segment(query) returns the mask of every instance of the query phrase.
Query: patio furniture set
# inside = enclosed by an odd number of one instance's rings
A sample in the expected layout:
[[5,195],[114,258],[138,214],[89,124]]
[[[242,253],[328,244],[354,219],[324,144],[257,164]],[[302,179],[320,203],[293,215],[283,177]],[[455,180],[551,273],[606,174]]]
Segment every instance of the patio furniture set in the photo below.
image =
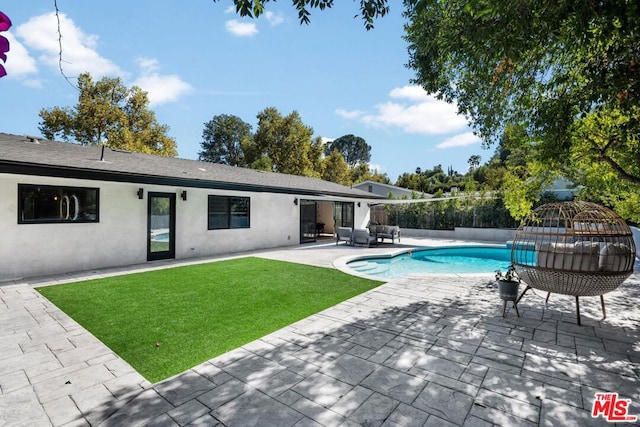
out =
[[358,229],[360,228],[353,229],[349,227],[336,227],[336,244],[337,244],[343,241],[347,244],[352,245],[365,245],[369,247],[373,244],[384,243],[384,239],[391,239],[391,244],[395,243],[396,238],[400,242],[400,229],[398,226],[382,225],[372,225],[368,228]]

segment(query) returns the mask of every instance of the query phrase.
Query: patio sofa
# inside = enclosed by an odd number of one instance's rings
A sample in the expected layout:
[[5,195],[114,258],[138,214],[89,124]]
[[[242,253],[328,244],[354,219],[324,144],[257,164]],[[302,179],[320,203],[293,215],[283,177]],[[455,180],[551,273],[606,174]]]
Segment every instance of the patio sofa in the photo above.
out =
[[352,244],[357,244],[366,245],[368,248],[372,244],[377,245],[377,239],[375,235],[371,234],[369,229],[354,229],[352,236]]
[[369,227],[370,232],[376,235],[377,239],[379,239],[382,244],[385,238],[387,239],[391,239],[393,244],[397,238],[400,243],[400,228],[397,226],[387,225],[371,224]]

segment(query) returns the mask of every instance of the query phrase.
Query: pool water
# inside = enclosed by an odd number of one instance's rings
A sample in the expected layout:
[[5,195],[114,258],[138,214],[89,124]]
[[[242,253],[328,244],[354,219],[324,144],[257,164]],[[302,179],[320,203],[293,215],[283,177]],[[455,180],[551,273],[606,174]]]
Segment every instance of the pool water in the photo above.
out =
[[461,246],[429,249],[418,249],[391,257],[365,257],[346,263],[349,268],[359,273],[385,279],[402,277],[409,274],[418,273],[445,274],[492,273],[499,269],[505,272],[510,264],[511,254],[511,249],[506,247],[492,246]]

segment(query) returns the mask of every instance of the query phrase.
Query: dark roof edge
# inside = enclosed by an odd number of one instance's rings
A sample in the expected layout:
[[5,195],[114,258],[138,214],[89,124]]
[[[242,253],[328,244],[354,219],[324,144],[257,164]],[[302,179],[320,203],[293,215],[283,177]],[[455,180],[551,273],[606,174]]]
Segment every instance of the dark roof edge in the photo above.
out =
[[113,182],[122,182],[139,184],[177,186],[193,188],[201,188],[242,191],[261,192],[267,192],[283,194],[318,196],[328,196],[345,197],[357,199],[383,198],[375,195],[358,195],[329,191],[314,191],[306,189],[301,189],[267,186],[195,179],[138,174],[125,173],[113,171],[107,171],[37,164],[6,161],[0,160],[0,173],[21,174],[26,175],[108,181]]

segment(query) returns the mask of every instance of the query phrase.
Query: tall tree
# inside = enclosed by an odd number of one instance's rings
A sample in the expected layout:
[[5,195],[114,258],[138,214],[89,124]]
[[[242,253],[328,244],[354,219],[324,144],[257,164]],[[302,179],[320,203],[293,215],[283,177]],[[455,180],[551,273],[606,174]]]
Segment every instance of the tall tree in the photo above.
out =
[[348,186],[351,183],[348,164],[338,150],[333,150],[324,160],[325,164],[321,178],[325,180]]
[[[465,0],[424,0],[412,7],[405,2],[408,21],[406,38],[409,43],[409,66],[416,71],[415,82],[446,100],[457,103],[460,112],[470,118],[479,135],[489,144],[499,141],[509,124],[524,130],[528,161],[547,166],[539,170],[576,168],[574,154],[580,151],[590,162],[581,162],[582,175],[606,177],[610,174],[634,187],[640,185],[640,172],[636,166],[638,162],[640,123],[637,106],[640,99],[640,3],[626,0],[545,1],[523,0],[482,0],[470,2]],[[607,130],[591,138],[577,138],[590,123],[605,120]]]
[[56,107],[41,110],[39,114],[42,120],[39,125],[39,129],[46,138],[51,139],[58,137],[66,141],[73,140],[84,145],[95,145],[106,142],[110,147],[151,154],[173,156],[177,154],[175,140],[165,135],[169,130],[168,126],[159,124],[153,111],[149,109],[148,94],[135,86],[127,88],[119,78],[111,78],[105,77],[94,83],[90,74],[84,73],[78,77],[79,98],[75,107]]
[[359,163],[369,163],[371,156],[371,146],[367,144],[363,138],[350,134],[340,137],[326,144],[325,155],[330,155],[334,150],[338,150],[342,155],[344,159],[351,168],[355,167]]
[[264,156],[268,157],[271,161],[273,171],[283,173],[306,176],[316,176],[310,154],[317,152],[317,147],[314,152],[312,140],[313,128],[304,125],[298,113],[294,111],[285,117],[274,107],[269,107],[257,114],[258,126],[253,139],[252,153],[250,163]]
[[203,132],[201,145],[202,149],[199,153],[199,159],[206,161],[234,166],[246,166],[245,156],[243,150],[243,140],[246,146],[248,140],[252,137],[251,130],[251,126],[236,116],[232,115],[223,114],[214,116],[210,121],[205,123]]

